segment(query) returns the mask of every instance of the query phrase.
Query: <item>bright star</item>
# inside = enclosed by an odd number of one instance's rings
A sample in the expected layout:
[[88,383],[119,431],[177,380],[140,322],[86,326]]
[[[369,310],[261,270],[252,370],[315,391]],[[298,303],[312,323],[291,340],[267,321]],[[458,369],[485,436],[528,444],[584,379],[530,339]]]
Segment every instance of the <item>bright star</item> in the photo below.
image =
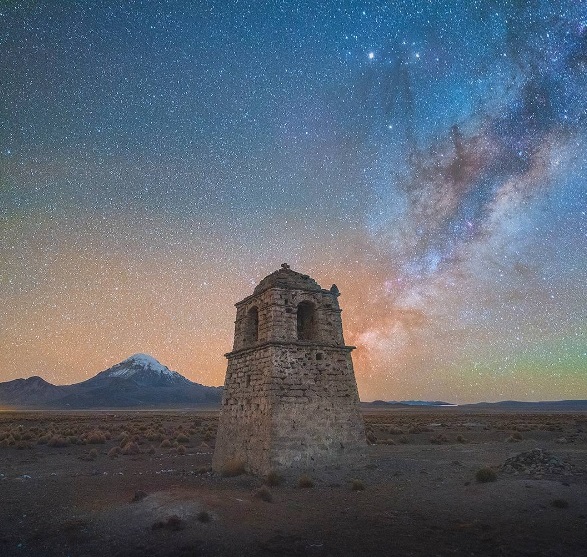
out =
[[371,59],[374,59],[374,52],[370,52],[368,53],[368,57],[371,61]]

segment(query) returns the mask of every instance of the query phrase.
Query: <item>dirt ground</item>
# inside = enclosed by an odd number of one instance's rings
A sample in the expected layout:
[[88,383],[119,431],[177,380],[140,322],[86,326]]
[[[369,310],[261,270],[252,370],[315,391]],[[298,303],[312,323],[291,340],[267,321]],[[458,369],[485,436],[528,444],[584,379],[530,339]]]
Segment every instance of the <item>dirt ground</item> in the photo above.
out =
[[307,481],[313,487],[300,487],[297,476],[260,490],[264,480],[246,475],[223,477],[209,472],[218,418],[216,412],[182,412],[0,413],[0,556],[279,556],[450,556],[587,556],[587,414],[467,413],[456,408],[383,410],[364,414],[370,443],[365,465],[353,470],[331,470],[320,474],[309,471]]

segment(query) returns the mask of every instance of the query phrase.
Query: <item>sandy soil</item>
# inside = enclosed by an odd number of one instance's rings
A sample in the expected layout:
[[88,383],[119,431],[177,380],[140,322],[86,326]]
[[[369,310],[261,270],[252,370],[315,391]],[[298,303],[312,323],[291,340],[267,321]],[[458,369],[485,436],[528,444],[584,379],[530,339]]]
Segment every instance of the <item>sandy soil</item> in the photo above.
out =
[[[299,488],[297,476],[259,492],[264,480],[250,476],[222,477],[209,471],[218,416],[212,412],[86,413],[0,413],[0,556],[153,556],[296,555],[322,556],[395,555],[418,556],[587,556],[587,414],[545,414],[465,413],[456,409],[379,410],[365,415],[370,444],[365,465],[353,470],[333,470],[320,474],[309,472],[314,487]],[[532,468],[532,455],[520,469],[501,469],[507,458],[540,448],[541,461]],[[496,473],[495,481],[477,482],[476,473],[486,466]]]

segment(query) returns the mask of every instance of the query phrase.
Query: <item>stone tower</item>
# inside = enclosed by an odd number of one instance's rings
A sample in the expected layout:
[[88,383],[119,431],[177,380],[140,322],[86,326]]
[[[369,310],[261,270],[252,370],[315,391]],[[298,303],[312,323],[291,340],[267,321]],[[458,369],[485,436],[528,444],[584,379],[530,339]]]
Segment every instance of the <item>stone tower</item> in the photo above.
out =
[[286,263],[280,269],[265,277],[248,297],[236,304],[237,311],[233,350],[226,355],[228,362],[217,440],[213,460],[213,468],[219,472],[227,462],[242,462],[248,472],[263,475],[273,470],[282,472],[310,470],[334,465],[349,466],[360,462],[365,452],[366,442],[351,354],[354,347],[345,345],[338,299],[339,292],[335,284],[328,290],[323,289],[309,276],[292,271]]

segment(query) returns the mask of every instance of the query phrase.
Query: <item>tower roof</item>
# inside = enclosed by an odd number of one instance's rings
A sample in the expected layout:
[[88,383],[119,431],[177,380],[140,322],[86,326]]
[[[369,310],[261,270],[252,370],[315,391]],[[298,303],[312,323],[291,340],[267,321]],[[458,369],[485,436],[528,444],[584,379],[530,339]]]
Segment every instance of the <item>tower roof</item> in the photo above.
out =
[[264,278],[255,288],[253,296],[271,288],[294,289],[298,290],[321,291],[321,286],[315,280],[308,276],[291,270],[288,264],[283,263],[280,268]]

